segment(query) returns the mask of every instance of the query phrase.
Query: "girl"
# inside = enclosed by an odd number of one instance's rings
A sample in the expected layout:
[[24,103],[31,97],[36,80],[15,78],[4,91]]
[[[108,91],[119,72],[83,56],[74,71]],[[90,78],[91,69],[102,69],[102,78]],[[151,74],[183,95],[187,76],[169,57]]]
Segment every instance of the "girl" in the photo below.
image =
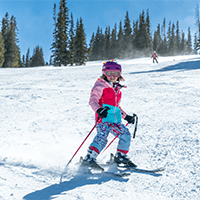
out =
[[158,63],[157,59],[158,57],[156,53],[156,51],[154,51],[152,55],[153,60],[153,64],[155,59],[156,63]]
[[122,118],[129,122],[134,124],[134,117],[126,114],[120,106],[121,94],[120,90],[123,86],[118,83],[124,79],[121,75],[121,66],[112,60],[108,62],[103,63],[102,76],[97,80],[92,89],[90,98],[89,103],[92,108],[96,113],[97,129],[97,134],[89,147],[88,152],[82,163],[82,166],[86,166],[97,169],[102,170],[104,169],[96,163],[96,158],[107,144],[107,138],[110,132],[115,136],[118,136],[119,140],[116,154],[114,158],[114,162],[118,164],[122,163],[130,167],[136,167],[136,165],[129,160],[126,155],[129,151],[131,137],[130,133],[128,129],[121,121]]

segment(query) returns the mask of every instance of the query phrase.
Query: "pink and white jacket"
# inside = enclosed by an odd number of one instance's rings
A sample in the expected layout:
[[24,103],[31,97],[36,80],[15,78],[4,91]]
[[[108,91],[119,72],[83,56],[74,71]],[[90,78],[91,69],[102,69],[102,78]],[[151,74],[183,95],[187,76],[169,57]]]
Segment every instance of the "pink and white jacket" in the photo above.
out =
[[96,112],[99,108],[108,107],[111,109],[109,111],[108,109],[108,114],[106,118],[100,119],[99,122],[105,122],[116,123],[120,123],[122,118],[125,118],[126,114],[127,115],[121,108],[119,104],[120,104],[121,96],[122,94],[120,90],[121,88],[121,86],[117,86],[114,88],[105,80],[100,78],[95,82],[94,86],[91,91],[91,95],[90,97],[89,104],[95,112],[96,114],[96,121],[98,117],[98,115]]
[[157,54],[155,53],[152,54],[153,59],[157,58]]

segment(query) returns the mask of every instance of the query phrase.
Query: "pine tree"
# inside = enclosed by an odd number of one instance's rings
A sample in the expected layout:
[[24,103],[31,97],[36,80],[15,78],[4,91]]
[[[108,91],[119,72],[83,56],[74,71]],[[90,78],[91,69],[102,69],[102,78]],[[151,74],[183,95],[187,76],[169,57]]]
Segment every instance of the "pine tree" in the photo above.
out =
[[139,27],[139,22],[137,19],[135,23],[135,21],[133,21],[133,35],[132,33],[133,41],[133,48],[135,58],[136,57],[140,55],[137,55],[137,51],[136,44],[137,46],[136,37],[138,35]]
[[75,38],[74,29],[73,14],[71,13],[70,27],[69,36],[70,37],[69,44],[69,63],[72,67],[74,63],[75,49]]
[[168,39],[168,51],[169,55],[175,55],[175,40],[176,42],[175,37],[175,27],[174,22],[171,27],[171,20],[169,23],[168,33],[168,37],[167,35]]
[[147,11],[146,16],[147,14],[146,21],[146,27],[147,33],[149,36],[150,37],[151,36],[150,29],[150,22],[149,11],[147,8]]
[[106,27],[105,32],[105,42],[104,51],[103,54],[104,52],[103,58],[105,59],[109,59],[110,57],[110,27]]
[[22,67],[25,67],[26,62],[25,61],[25,55],[23,55],[22,58]]
[[90,56],[90,60],[94,60],[98,59],[99,53],[99,48],[101,40],[100,35],[100,28],[98,25],[97,31],[93,39],[91,39],[91,46],[92,50],[91,48],[92,55]]
[[166,21],[164,17],[163,21],[162,30],[163,41],[166,40]]
[[179,25],[179,21],[177,21],[176,28],[175,44],[175,50],[176,54],[179,54],[180,52],[180,34]]
[[21,67],[20,49],[19,48],[17,45],[18,41],[17,36],[17,25],[14,17],[13,15],[9,21],[8,13],[7,12],[4,19],[3,17],[2,24],[2,37],[4,41],[5,49],[4,57],[5,59],[3,65],[3,67]]
[[120,21],[119,25],[119,29],[117,43],[117,57],[119,58],[123,58],[123,35],[122,22]]
[[200,48],[200,13],[198,3],[195,11],[196,17],[197,34],[195,36],[195,42],[194,46],[195,48],[195,52],[196,50],[197,54]]
[[51,57],[50,55],[49,64],[50,66],[53,65],[52,55]]
[[114,28],[112,30],[110,44],[110,55],[112,59],[117,57],[117,25],[115,22]]
[[153,46],[153,50],[158,52],[159,53],[161,43],[162,43],[161,35],[160,28],[160,24],[158,24],[157,29],[158,30],[154,33]]
[[13,67],[22,67],[21,57],[20,53],[20,49],[18,45],[16,44],[20,42],[19,41],[17,37],[17,30],[18,32],[16,20],[13,15],[11,18],[11,20],[10,24],[11,30],[13,33],[15,39],[14,40],[14,60]]
[[131,27],[130,22],[128,11],[126,13],[124,24],[124,28],[123,33],[124,31],[123,38],[123,55],[124,53],[123,57],[126,57],[131,58],[133,55],[132,56],[133,52],[133,48],[132,43],[133,45],[132,35],[132,31]]
[[163,31],[161,31],[162,33],[162,37],[161,35],[162,41],[159,48],[159,54],[163,55],[167,55],[167,45],[166,30],[166,22],[165,18],[164,18],[161,30]]
[[101,59],[105,59],[105,52],[104,54],[105,48],[105,35],[103,33],[102,28],[100,32],[100,39],[101,37],[100,41],[101,40],[99,48],[100,52]]
[[191,54],[192,52],[192,43],[191,36],[190,27],[188,27],[188,34],[187,45],[186,43],[187,47],[187,54]]
[[175,55],[175,26],[173,22],[172,27],[171,36],[170,40],[170,44],[169,49],[172,55]]
[[198,46],[198,40],[197,33],[195,33],[194,40],[194,53],[197,54],[198,54],[199,47]]
[[137,50],[141,51],[145,49],[145,33],[146,35],[145,30],[145,23],[144,14],[144,10],[142,14],[142,15],[139,16],[139,26],[138,33],[135,38],[135,43]]
[[53,62],[56,66],[56,60],[58,52],[57,45],[57,39],[58,41],[57,34],[57,27],[56,25],[57,21],[56,8],[56,4],[54,4],[53,13],[53,19],[54,23],[53,26],[54,24],[53,38],[53,42],[50,49],[51,49],[52,53],[53,53],[50,58],[50,59],[52,63],[53,65]]
[[131,39],[129,38],[131,35],[132,31],[131,27],[130,22],[128,11],[127,10],[124,22],[124,35],[125,41]]
[[89,60],[93,60],[93,56],[95,55],[93,55],[94,41],[95,40],[94,31],[90,40],[88,51]]
[[[146,16],[147,14],[146,21],[146,25],[147,39],[146,38],[147,42],[146,47],[147,48],[147,52],[150,52],[153,47],[152,36],[151,35],[150,26],[150,22],[149,11],[147,8],[147,11]],[[147,56],[147,53],[146,54]]]
[[44,60],[42,48],[41,48],[38,46],[37,45],[33,52],[33,56],[31,57],[30,66],[32,67],[39,66],[43,66],[45,65]]
[[200,38],[198,39],[197,40],[197,52],[199,52],[200,48]]
[[2,20],[2,32],[1,30],[2,34],[2,39],[5,41],[7,35],[9,31],[9,18],[8,13],[6,13],[4,18]]
[[186,47],[185,34],[186,33],[182,32],[181,37],[180,49],[181,51],[180,50],[181,54],[185,54],[186,52]]
[[28,48],[26,55],[25,63],[25,67],[30,67],[30,49]]
[[[67,31],[68,31],[69,20],[68,13],[68,9],[66,6],[66,0],[60,0],[60,3],[59,10],[54,32],[54,41],[52,45],[52,49],[54,61],[54,65],[57,66],[66,65],[69,63],[69,59],[68,40],[68,35]],[[55,9],[55,4],[54,6],[54,11]],[[54,19],[55,17],[55,12],[54,14]]]
[[86,38],[84,30],[82,18],[81,17],[79,22],[77,19],[76,33],[75,40],[75,64],[77,65],[81,65],[85,64],[85,63],[87,60],[87,52],[88,54],[87,49]]
[[2,35],[0,31],[0,69],[2,67],[5,59],[4,56],[5,51],[4,44],[4,40],[2,39]]
[[167,55],[169,55],[170,47],[171,33],[171,21],[169,21],[168,29],[167,34]]
[[105,44],[104,35],[102,33],[102,28],[101,30],[99,26],[98,25],[97,31],[95,36],[92,50],[93,54],[92,56],[92,60],[98,60],[103,59],[104,45]]
[[150,47],[150,39],[148,33],[147,24],[145,19],[145,15],[144,10],[140,16],[139,24],[139,28],[138,33],[135,38],[135,43],[134,41],[136,49],[140,52],[140,57],[142,53],[145,55],[149,55]]

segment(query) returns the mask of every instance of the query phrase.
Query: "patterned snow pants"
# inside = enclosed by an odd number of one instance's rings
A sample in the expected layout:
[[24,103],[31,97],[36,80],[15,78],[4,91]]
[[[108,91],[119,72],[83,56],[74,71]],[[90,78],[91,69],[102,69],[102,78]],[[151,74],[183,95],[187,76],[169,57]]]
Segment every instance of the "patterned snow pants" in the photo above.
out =
[[89,148],[99,154],[105,147],[108,141],[108,137],[109,133],[111,133],[115,136],[119,135],[118,136],[119,140],[118,142],[117,151],[127,154],[129,150],[130,145],[131,137],[130,133],[128,129],[125,125],[120,123],[116,124],[114,123],[104,122],[97,125],[97,134],[94,139]]

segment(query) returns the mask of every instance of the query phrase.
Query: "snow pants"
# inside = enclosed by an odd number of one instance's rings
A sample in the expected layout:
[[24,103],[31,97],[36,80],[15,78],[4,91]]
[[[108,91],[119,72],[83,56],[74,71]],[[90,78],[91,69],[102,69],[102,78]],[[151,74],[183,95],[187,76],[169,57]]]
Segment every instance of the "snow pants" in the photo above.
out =
[[158,63],[158,62],[156,58],[153,58],[153,64],[155,59],[156,63]]
[[108,141],[108,139],[109,133],[113,134],[115,137],[118,136],[119,140],[118,142],[117,151],[127,154],[129,150],[131,139],[131,135],[128,129],[125,125],[120,123],[116,124],[114,123],[104,122],[97,125],[97,134],[94,139],[89,148],[99,154],[105,147]]

